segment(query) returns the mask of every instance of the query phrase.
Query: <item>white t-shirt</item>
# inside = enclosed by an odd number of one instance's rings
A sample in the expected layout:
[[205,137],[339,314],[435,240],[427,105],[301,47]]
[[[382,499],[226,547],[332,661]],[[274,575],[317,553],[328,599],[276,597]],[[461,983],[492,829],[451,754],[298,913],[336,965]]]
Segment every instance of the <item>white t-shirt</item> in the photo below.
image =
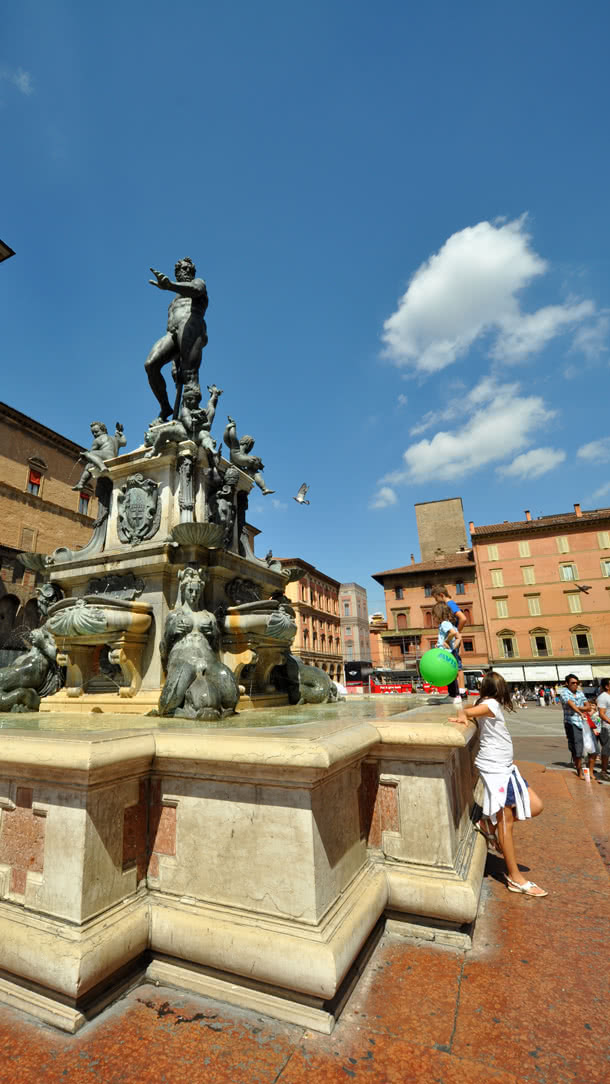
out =
[[493,714],[478,717],[477,721],[479,729],[480,739],[479,751],[475,760],[476,767],[482,772],[499,772],[510,769],[513,763],[513,745],[511,737],[506,725],[502,710],[497,700],[492,698],[482,701]]
[[[440,625],[438,631],[437,648],[445,647],[445,642],[448,634],[452,632],[457,634],[457,630],[451,622],[447,621],[443,621]],[[454,640],[450,639],[449,643],[453,646]]]
[[[610,718],[610,694],[606,693],[601,693],[597,698],[596,702],[598,707],[603,709],[608,717]],[[602,726],[609,726],[602,718],[601,720]]]

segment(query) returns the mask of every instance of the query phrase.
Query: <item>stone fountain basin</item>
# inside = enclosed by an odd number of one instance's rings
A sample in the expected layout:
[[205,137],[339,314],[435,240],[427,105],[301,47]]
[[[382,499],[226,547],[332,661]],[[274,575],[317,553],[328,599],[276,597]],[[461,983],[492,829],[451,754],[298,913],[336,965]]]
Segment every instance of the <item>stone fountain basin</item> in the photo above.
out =
[[0,1000],[67,1031],[75,1031],[140,975],[328,1033],[356,975],[369,938],[384,920],[410,934],[464,948],[476,910],[486,856],[485,843],[471,821],[475,728],[459,729],[446,722],[449,706],[398,713],[407,703],[384,699],[291,711],[301,725],[242,727],[167,726],[160,719],[95,716],[0,716]]
[[85,596],[81,598],[70,598],[59,601],[50,608],[46,625],[56,637],[81,637],[96,636],[100,634],[115,634],[128,633],[135,636],[144,635],[150,627],[152,619],[152,609],[148,604],[136,601],[129,601],[99,594]]

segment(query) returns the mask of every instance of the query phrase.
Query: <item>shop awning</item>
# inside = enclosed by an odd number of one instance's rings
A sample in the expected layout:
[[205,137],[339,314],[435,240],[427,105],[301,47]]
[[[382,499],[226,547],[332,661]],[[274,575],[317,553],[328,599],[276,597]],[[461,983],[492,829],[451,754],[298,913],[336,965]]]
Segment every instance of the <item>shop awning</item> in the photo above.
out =
[[595,678],[601,678],[606,677],[610,678],[610,662],[604,664],[596,664],[591,666],[592,672],[592,676]]
[[593,676],[591,664],[578,664],[566,665],[562,664],[558,666],[559,676],[562,680],[567,674],[572,673],[581,680],[589,679],[590,680]]
[[[534,682],[543,681],[557,681],[558,677],[557,671],[557,667],[553,665],[541,666],[528,666],[524,668],[525,674],[525,680]],[[572,672],[579,676],[576,672],[576,668],[572,668]],[[565,668],[566,673],[570,672],[570,668]]]
[[521,666],[493,666],[494,672],[503,677],[505,681],[510,682],[524,681],[524,668]]

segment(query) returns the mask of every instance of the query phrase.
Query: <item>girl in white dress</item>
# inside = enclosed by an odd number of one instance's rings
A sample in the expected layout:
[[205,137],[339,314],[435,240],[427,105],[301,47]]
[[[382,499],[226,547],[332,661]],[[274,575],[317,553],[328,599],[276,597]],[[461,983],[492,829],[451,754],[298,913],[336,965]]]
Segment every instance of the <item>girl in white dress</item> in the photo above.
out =
[[479,828],[486,837],[503,855],[507,868],[506,880],[509,891],[542,898],[549,894],[533,882],[526,879],[519,869],[515,855],[513,839],[513,828],[515,821],[539,815],[543,808],[542,801],[528,785],[513,762],[513,744],[504,719],[503,708],[513,710],[509,688],[503,678],[495,672],[489,672],[482,680],[479,699],[474,706],[465,708],[449,721],[462,725],[472,722],[479,727],[480,743],[475,762],[484,785],[483,818]]

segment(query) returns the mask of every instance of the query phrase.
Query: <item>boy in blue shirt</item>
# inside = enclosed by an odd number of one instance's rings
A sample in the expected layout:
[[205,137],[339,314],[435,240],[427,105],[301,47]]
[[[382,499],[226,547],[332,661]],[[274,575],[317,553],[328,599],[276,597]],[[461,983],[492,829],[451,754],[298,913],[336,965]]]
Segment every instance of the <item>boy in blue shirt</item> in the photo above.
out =
[[[437,648],[444,648],[452,652],[458,666],[458,673],[462,670],[459,649],[463,640],[452,620],[453,616],[452,612],[445,603],[439,602],[433,607],[432,614],[439,626],[438,631]],[[448,686],[448,693],[453,696],[453,703],[462,706],[462,699],[458,692],[458,683],[455,678]]]
[[[431,595],[437,602],[446,605],[451,612],[451,620],[457,631],[460,636],[460,645],[462,630],[467,622],[466,616],[459,607],[450,597],[445,586],[440,585],[432,588]],[[467,696],[464,679],[461,658],[458,651],[454,652],[458,666],[457,685],[460,698]]]

